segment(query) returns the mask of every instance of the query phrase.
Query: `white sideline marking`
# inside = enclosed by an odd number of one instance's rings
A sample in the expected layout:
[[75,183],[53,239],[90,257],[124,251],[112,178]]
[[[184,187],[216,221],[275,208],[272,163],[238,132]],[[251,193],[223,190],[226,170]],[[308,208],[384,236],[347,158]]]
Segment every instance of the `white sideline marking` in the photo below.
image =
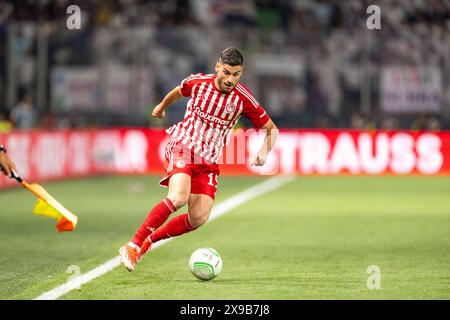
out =
[[[214,220],[233,209],[255,198],[278,188],[295,179],[296,178],[290,176],[280,177],[276,176],[266,180],[263,182],[247,189],[221,202],[213,208],[209,221]],[[54,300],[73,290],[81,287],[81,285],[85,284],[102,275],[120,266],[120,257],[117,256],[92,270],[75,278],[74,278],[62,285],[42,294],[33,300]],[[171,241],[176,238],[171,238],[161,241],[152,246],[152,250],[153,250]]]

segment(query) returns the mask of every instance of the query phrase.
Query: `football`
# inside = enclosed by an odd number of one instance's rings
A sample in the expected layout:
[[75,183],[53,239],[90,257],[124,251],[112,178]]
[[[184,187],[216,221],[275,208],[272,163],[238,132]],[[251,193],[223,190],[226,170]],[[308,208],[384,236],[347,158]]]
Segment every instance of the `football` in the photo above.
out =
[[220,273],[222,269],[222,259],[219,253],[213,248],[206,247],[204,248],[200,248],[196,250],[191,254],[189,262],[189,268],[192,274],[198,279],[206,281],[211,280],[217,277]]

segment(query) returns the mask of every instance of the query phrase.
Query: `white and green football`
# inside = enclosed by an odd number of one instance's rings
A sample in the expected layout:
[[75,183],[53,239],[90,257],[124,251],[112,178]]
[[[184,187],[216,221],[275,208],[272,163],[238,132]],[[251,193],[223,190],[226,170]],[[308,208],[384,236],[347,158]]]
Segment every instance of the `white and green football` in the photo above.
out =
[[189,262],[189,268],[192,274],[198,279],[206,281],[211,280],[217,277],[220,273],[222,269],[222,259],[219,253],[213,248],[206,247],[204,248],[200,248],[194,251],[191,255]]

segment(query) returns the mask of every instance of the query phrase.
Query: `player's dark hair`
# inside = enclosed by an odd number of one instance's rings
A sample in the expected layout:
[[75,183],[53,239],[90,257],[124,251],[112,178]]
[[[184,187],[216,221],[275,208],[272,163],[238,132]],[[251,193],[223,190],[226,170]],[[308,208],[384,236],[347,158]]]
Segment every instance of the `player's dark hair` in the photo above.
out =
[[236,48],[232,47],[229,47],[222,51],[219,57],[219,60],[223,62],[221,63],[227,64],[231,66],[236,66],[243,65],[243,56],[241,52]]

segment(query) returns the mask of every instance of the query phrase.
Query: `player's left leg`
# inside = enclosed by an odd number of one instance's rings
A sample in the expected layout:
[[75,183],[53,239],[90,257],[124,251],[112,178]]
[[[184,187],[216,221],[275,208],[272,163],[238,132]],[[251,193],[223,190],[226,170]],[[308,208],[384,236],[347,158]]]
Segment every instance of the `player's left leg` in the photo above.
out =
[[202,194],[195,194],[191,193],[189,198],[188,205],[188,221],[191,226],[195,229],[199,228],[201,226],[206,223],[210,216],[214,200],[208,195]]
[[158,241],[172,237],[178,236],[197,229],[207,221],[211,212],[213,201],[211,197],[201,194],[192,194],[189,196],[188,205],[189,207],[188,212],[175,217],[166,224],[158,229],[149,236],[151,243],[155,243]]

